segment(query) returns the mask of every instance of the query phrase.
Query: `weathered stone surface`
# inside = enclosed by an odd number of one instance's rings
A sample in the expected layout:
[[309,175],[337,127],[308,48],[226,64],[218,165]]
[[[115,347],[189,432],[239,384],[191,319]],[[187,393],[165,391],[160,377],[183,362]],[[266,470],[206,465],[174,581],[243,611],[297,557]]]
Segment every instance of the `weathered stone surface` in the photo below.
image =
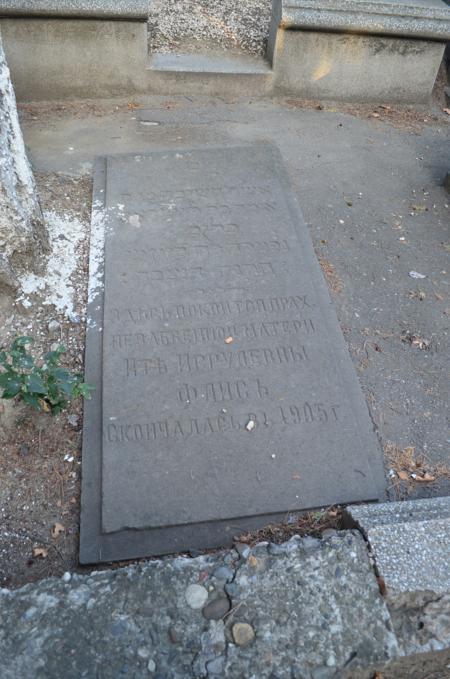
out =
[[0,34],[0,286],[15,289],[18,285],[18,274],[23,272],[25,268],[31,271],[39,271],[42,264],[42,258],[47,246],[47,236],[39,204],[33,177],[25,149],[16,107],[16,102]]
[[347,516],[361,528],[365,533],[372,528],[387,525],[391,526],[395,524],[419,521],[450,519],[450,496],[408,501],[373,504],[366,504],[351,506],[347,507],[345,511]]
[[386,586],[386,598],[402,652],[406,654],[440,651],[450,647],[450,497],[442,497],[422,500],[350,507],[346,509],[347,516],[357,524],[366,536],[376,567]]
[[368,33],[375,35],[391,35],[415,38],[423,38],[446,41],[450,38],[450,14],[446,0],[281,0],[275,0],[273,7],[272,23],[285,29],[322,30],[328,32],[334,31]]
[[31,0],[0,0],[0,16],[35,16],[89,18],[115,18],[148,20],[148,0]]
[[375,101],[426,102],[430,97],[442,58],[446,41],[450,36],[450,15],[447,4],[442,0],[329,0],[275,0],[268,43],[268,56],[274,68],[274,91],[310,98],[366,102]]
[[[146,47],[146,22],[117,17],[113,21],[102,18],[48,17],[31,17],[7,17],[0,19],[0,24],[7,56],[18,101],[29,101],[62,99],[111,97],[135,95],[144,89],[147,54]],[[34,58],[39,52],[39,59]]]
[[[128,676],[138,679],[149,676],[149,671],[167,679],[218,676],[234,679],[253,676],[263,679],[276,676],[315,677],[321,669],[337,675],[345,668],[365,668],[393,657],[397,652],[397,643],[368,558],[364,541],[356,532],[344,532],[326,541],[313,553],[304,550],[302,538],[292,539],[285,550],[285,556],[270,556],[266,545],[253,550],[248,560],[231,562],[238,589],[233,604],[235,609],[224,621],[206,621],[200,610],[193,610],[186,605],[185,592],[189,585],[201,583],[215,597],[224,592],[213,575],[219,567],[231,565],[221,554],[193,559],[182,558],[160,561],[83,576],[73,574],[70,582],[51,578],[15,591],[0,590],[0,650],[2,679],[60,679],[62,666],[67,679],[100,675],[104,679]],[[233,642],[232,628],[236,623],[247,623],[255,630],[255,640],[242,648]],[[179,641],[175,645],[169,640],[168,629],[172,624],[179,628]],[[339,566],[342,575],[334,575]]]
[[432,592],[439,594],[450,592],[450,497],[442,497],[411,501],[347,507],[346,514],[366,535],[374,557],[378,571],[383,578],[388,589],[394,596],[399,593]]
[[450,570],[449,566],[450,552],[450,519],[422,521],[370,528],[367,535],[375,560],[377,567],[385,582],[388,589],[396,593],[403,592],[429,591],[437,593],[450,592]]
[[[134,529],[139,528],[139,547],[141,555],[210,545],[212,540],[230,540],[241,517],[266,517],[286,511],[379,496],[383,482],[379,450],[353,368],[304,225],[294,203],[277,155],[271,146],[159,153],[108,158],[106,194],[105,298],[103,332],[103,430],[101,531],[110,544],[124,539],[116,558],[134,555]],[[210,521],[228,521],[228,529],[209,525]]]

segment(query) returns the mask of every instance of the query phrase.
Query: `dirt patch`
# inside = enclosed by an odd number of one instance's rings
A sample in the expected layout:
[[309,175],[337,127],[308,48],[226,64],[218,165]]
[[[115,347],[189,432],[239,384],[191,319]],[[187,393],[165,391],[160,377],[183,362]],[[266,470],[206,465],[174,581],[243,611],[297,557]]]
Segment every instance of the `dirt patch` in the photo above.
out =
[[270,524],[259,530],[236,537],[236,542],[247,544],[252,546],[260,542],[266,541],[278,544],[285,542],[295,535],[306,536],[321,537],[326,530],[338,530],[343,528],[342,511],[340,507],[331,507],[324,510],[306,513],[298,517],[292,518],[287,518],[286,521],[279,524]]
[[[13,587],[51,575],[59,575],[77,565],[80,483],[82,405],[80,401],[72,404],[66,412],[54,417],[33,410],[16,402],[0,401],[0,506],[1,516],[0,539],[0,586]],[[82,238],[75,246],[76,267],[71,276],[75,302],[70,319],[64,311],[57,312],[52,304],[48,306],[45,289],[28,296],[30,306],[4,298],[0,312],[0,345],[8,347],[15,336],[30,335],[36,339],[32,352],[37,358],[56,344],[64,344],[68,349],[61,362],[72,371],[83,372],[84,354],[84,330],[87,270],[88,234],[91,194],[91,180],[86,178],[77,179],[57,174],[38,173],[36,177],[43,210],[65,217],[63,224],[70,225],[70,219],[78,220],[85,230]],[[69,228],[66,237],[70,238]]]
[[424,109],[414,106],[387,104],[355,104],[342,102],[334,103],[323,103],[318,100],[296,99],[284,99],[284,103],[288,108],[301,109],[310,109],[335,113],[339,112],[351,115],[358,118],[371,120],[375,124],[386,123],[400,130],[419,133],[425,126],[450,126],[450,116],[436,100],[431,108]]
[[342,283],[338,275],[334,266],[330,261],[323,257],[319,257],[319,262],[326,279],[328,286],[333,294],[337,294],[341,293],[343,288]]
[[436,484],[443,479],[450,479],[450,468],[446,462],[433,462],[413,446],[409,446],[402,448],[392,443],[387,442],[384,447],[386,463],[389,469],[388,474],[394,494],[398,500],[406,499],[419,485],[425,484],[427,485]]

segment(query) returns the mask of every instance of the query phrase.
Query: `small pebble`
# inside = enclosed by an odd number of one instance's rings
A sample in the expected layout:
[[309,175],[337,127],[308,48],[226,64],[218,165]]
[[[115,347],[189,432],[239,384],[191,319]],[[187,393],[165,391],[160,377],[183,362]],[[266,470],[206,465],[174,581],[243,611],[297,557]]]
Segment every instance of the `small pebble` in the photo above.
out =
[[202,585],[192,584],[188,586],[185,592],[185,599],[189,606],[193,609],[200,609],[204,607],[208,598],[208,592]]
[[232,580],[234,573],[232,569],[226,566],[220,566],[214,571],[213,576],[219,580],[223,580],[228,581]]
[[148,662],[147,667],[148,671],[152,673],[154,673],[156,670],[156,664],[154,660],[152,659],[151,658]]
[[231,606],[229,599],[225,597],[221,597],[211,601],[204,607],[202,612],[205,619],[210,620],[219,620],[223,618],[229,611]]
[[62,578],[63,582],[67,583],[70,582],[71,578],[72,577],[70,572],[65,572],[62,576]]
[[30,453],[30,449],[28,445],[26,444],[21,444],[19,448],[19,454],[23,456],[28,456]]
[[78,416],[74,414],[67,416],[67,420],[70,425],[76,427],[78,424]]
[[250,553],[250,549],[248,545],[244,543],[236,543],[234,546],[239,555],[243,560],[247,559]]
[[237,596],[239,592],[239,587],[237,584],[233,583],[227,583],[225,586],[225,590],[228,595],[232,598],[237,597]]
[[55,320],[51,320],[48,324],[48,328],[49,334],[53,337],[60,336],[61,326],[59,322]]
[[255,637],[255,633],[251,625],[247,623],[235,623],[232,628],[232,632],[233,638],[236,644],[240,646],[244,646],[249,644],[253,641]]
[[138,658],[139,657],[143,659],[148,659],[150,656],[150,650],[144,647],[140,647],[137,651]]

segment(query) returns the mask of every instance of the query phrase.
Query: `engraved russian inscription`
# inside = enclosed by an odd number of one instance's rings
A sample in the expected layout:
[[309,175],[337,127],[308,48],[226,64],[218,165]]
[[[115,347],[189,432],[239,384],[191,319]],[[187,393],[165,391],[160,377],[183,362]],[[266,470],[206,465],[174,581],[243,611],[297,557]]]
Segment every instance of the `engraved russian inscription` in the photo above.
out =
[[[228,522],[231,536],[233,522],[340,502],[375,499],[378,491],[371,467],[378,448],[354,372],[304,224],[282,171],[277,153],[266,145],[215,150],[171,151],[108,159],[107,168],[104,319],[103,336],[101,527],[108,540],[136,529],[144,536],[156,529],[174,535],[184,527]],[[180,549],[190,548],[181,540]],[[356,475],[356,466],[365,476]]]

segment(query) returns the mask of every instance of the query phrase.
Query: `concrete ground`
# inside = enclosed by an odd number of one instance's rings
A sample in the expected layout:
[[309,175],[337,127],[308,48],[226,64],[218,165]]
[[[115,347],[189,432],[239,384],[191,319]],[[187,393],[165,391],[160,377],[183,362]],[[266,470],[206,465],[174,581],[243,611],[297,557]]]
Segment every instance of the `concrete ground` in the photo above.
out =
[[90,174],[95,155],[203,145],[217,147],[261,141],[273,142],[280,148],[330,288],[349,349],[364,390],[374,425],[384,448],[390,499],[450,494],[450,435],[447,422],[449,401],[448,356],[450,313],[449,279],[450,223],[450,197],[441,185],[449,166],[449,117],[441,113],[396,111],[389,107],[370,109],[319,107],[292,100],[228,100],[197,97],[150,97],[136,104],[132,102],[54,106],[26,106],[22,113],[23,130],[35,169],[78,176]]

